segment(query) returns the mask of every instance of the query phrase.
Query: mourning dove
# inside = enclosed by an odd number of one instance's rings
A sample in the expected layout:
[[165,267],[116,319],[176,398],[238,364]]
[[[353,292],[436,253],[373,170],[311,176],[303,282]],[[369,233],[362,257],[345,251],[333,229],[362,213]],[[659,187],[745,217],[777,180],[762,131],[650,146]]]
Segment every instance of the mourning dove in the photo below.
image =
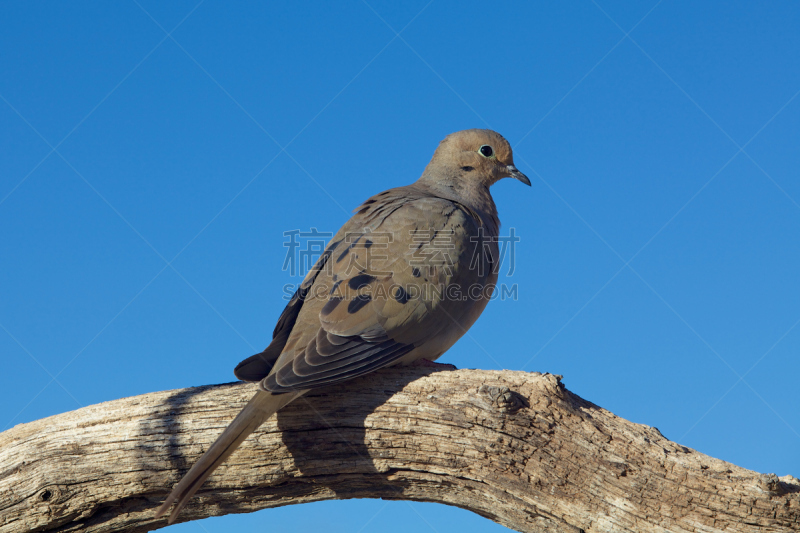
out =
[[489,187],[502,178],[512,177],[530,186],[530,180],[514,166],[510,144],[499,134],[490,130],[471,129],[450,134],[439,145],[421,177],[411,185],[388,190],[371,197],[358,207],[350,220],[335,235],[283,311],[274,330],[272,343],[262,352],[243,361],[233,370],[238,379],[259,383],[259,391],[176,486],[155,515],[160,517],[177,501],[169,519],[170,524],[213,471],[254,431],[275,412],[311,389],[336,384],[390,365],[434,362],[468,330],[486,307],[497,279],[499,220]]

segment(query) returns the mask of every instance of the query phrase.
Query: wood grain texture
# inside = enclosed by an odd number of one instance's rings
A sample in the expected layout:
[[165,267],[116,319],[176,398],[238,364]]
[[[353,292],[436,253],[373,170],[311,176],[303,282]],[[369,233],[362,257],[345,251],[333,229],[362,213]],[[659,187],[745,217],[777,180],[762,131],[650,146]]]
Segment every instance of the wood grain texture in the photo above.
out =
[[[626,532],[784,532],[800,530],[800,480],[756,473],[707,456],[665,439],[657,429],[628,422],[566,390],[555,375],[504,371],[435,371],[423,368],[393,368],[359,379],[359,396],[346,393],[352,386],[323,389],[295,402],[265,423],[209,480],[178,520],[182,521],[327,499],[378,498],[438,502],[467,509],[521,532]],[[99,404],[15,427],[0,434],[0,532],[149,531],[166,525],[165,519],[153,520],[154,512],[171,488],[252,396],[255,385],[236,383],[153,393]]]

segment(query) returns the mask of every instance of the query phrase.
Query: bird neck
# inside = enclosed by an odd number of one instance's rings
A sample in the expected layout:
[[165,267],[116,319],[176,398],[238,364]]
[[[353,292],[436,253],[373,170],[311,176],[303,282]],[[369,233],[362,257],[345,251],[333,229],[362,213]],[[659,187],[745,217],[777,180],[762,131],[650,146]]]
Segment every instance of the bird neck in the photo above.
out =
[[492,197],[487,184],[474,180],[467,180],[454,176],[442,176],[440,172],[435,176],[426,169],[415,185],[425,188],[437,196],[448,199],[463,205],[472,210],[481,218],[489,234],[498,234],[500,224],[495,202]]

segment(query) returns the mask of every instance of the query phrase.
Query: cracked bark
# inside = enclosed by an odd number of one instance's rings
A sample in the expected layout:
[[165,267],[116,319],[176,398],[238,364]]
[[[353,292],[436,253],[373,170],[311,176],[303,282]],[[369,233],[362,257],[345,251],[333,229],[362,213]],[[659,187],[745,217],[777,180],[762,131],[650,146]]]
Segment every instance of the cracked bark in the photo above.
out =
[[[262,426],[210,479],[181,515],[179,521],[328,499],[376,498],[439,502],[467,509],[521,532],[668,531],[786,532],[800,530],[800,481],[792,477],[759,474],[707,456],[665,439],[657,429],[628,422],[566,390],[555,375],[533,373],[462,370],[439,372],[418,368],[384,370],[350,384],[313,393],[289,406]],[[253,384],[227,384],[153,393],[99,404],[19,426],[0,434],[0,532],[149,531],[166,525],[165,519],[155,520],[152,514],[172,487],[253,394]],[[347,394],[357,386],[358,395]]]

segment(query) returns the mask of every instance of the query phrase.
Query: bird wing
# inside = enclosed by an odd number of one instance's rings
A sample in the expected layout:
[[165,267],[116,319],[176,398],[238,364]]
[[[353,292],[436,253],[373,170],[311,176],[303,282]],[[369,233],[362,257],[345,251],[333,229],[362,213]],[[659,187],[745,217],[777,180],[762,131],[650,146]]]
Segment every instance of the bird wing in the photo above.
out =
[[459,327],[459,320],[468,309],[484,296],[473,298],[466,294],[467,287],[486,282],[492,275],[491,269],[475,267],[475,252],[486,248],[481,241],[480,219],[463,206],[412,187],[404,187],[387,191],[368,200],[357,209],[357,213],[335,236],[282,315],[272,343],[281,345],[279,356],[271,355],[269,374],[260,383],[264,390],[275,393],[305,390],[341,382],[394,363],[417,348],[423,347],[445,331]]

